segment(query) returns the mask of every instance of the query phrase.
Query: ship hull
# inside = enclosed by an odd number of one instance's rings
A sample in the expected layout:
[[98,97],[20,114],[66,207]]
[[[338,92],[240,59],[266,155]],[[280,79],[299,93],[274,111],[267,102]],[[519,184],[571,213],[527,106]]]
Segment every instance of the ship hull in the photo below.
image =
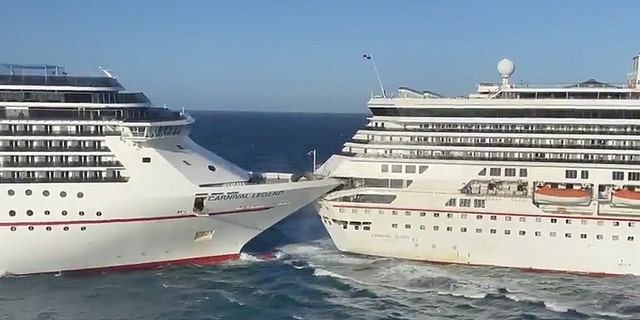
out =
[[495,266],[531,270],[598,275],[640,275],[640,260],[635,251],[640,234],[636,225],[640,220],[627,217],[589,217],[570,215],[552,215],[536,211],[536,207],[529,202],[521,202],[520,208],[514,203],[495,208],[458,210],[427,205],[431,203],[444,203],[449,196],[431,196],[424,194],[421,201],[398,203],[392,205],[360,204],[320,201],[317,208],[323,222],[337,249],[344,252],[430,262],[486,266]]
[[[100,216],[96,215],[97,211],[87,210],[82,216],[71,210],[62,217],[59,210],[50,210],[50,215],[43,215],[38,207],[31,210],[37,213],[29,217],[12,217],[0,221],[0,271],[5,275],[18,275],[72,271],[80,272],[120,271],[157,268],[167,265],[208,264],[221,262],[237,258],[243,246],[260,233],[337,186],[335,180],[323,180],[268,184],[216,189],[215,194],[231,191],[265,195],[264,197],[252,199],[224,199],[212,204],[209,213],[196,215],[188,209],[180,210],[193,203],[193,195],[141,199],[137,202],[128,199],[97,204],[90,202],[86,206],[100,206]],[[52,207],[51,203],[44,202],[44,206]],[[279,196],[270,197],[266,196],[274,193]],[[12,185],[15,190],[21,186]]]

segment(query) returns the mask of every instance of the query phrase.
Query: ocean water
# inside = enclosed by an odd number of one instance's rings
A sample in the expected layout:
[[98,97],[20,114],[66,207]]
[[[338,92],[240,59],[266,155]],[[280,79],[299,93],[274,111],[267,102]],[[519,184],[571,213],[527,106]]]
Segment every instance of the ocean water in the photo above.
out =
[[[309,208],[304,208],[248,244],[240,260],[213,266],[170,267],[158,270],[90,276],[41,275],[0,279],[0,318],[7,319],[343,319],[640,319],[640,277],[597,278],[563,274],[541,274],[501,268],[440,265],[340,253],[336,250],[315,213]],[[289,114],[264,113],[198,112],[193,114],[197,121],[192,136],[198,143],[247,169],[257,171],[300,171],[312,169],[312,162],[306,151],[316,148],[321,162],[341,149],[341,144],[366,122],[366,115]],[[261,258],[263,253],[270,253],[269,258]]]

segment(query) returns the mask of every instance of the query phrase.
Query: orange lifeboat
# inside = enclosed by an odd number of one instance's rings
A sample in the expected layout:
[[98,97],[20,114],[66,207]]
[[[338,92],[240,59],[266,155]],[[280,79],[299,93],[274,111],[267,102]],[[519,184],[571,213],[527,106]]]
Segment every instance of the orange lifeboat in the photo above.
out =
[[564,205],[577,205],[584,206],[589,204],[591,200],[592,194],[590,190],[586,189],[560,188],[555,188],[548,186],[540,187],[535,191],[534,198],[536,202],[541,204]]
[[636,207],[640,207],[640,191],[635,191],[627,189],[623,189],[613,192],[612,197],[612,204],[617,206]]

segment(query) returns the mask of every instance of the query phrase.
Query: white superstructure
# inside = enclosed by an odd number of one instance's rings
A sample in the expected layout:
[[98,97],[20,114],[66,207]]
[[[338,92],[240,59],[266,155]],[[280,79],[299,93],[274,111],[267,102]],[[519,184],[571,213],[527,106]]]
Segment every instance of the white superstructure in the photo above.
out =
[[106,77],[71,77],[60,66],[1,64],[0,81],[0,274],[25,274],[63,271],[152,268],[168,264],[209,263],[237,258],[244,244],[261,232],[338,185],[334,179],[314,179],[313,175],[297,176],[246,172],[193,142],[188,136],[193,119],[184,113],[153,107],[143,93],[125,93],[117,80],[105,70]]
[[633,58],[633,69],[623,85],[613,85],[591,80],[577,84],[534,85],[510,83],[509,79],[516,67],[509,59],[503,59],[497,66],[503,81],[498,84],[485,83],[478,85],[478,92],[466,97],[449,98],[433,93],[401,88],[394,97],[372,97],[368,105],[373,114],[367,126],[357,131],[352,140],[345,143],[343,152],[332,156],[317,172],[327,176],[341,178],[347,182],[342,190],[332,192],[318,202],[318,212],[337,248],[347,252],[438,262],[603,274],[640,274],[640,187],[640,55]]

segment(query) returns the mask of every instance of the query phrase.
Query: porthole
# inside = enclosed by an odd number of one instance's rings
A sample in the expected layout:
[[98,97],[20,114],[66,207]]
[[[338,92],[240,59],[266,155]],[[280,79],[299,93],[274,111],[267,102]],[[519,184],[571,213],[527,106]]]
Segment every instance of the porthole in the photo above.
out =
[[53,229],[49,226],[47,226],[46,229],[47,231],[51,231]]
[[16,231],[16,227],[14,226],[12,226],[11,229],[11,231]]
[[77,194],[77,198],[83,198],[84,196],[83,192],[78,192]]
[[79,215],[82,216],[86,215],[85,214],[85,212],[83,211],[79,211]]
[[47,190],[45,190],[42,192],[43,196],[48,197],[50,194],[51,193]]
[[191,163],[185,160],[182,160],[183,163],[189,166],[191,166]]
[[50,215],[50,211],[49,210],[45,210],[44,213],[44,215]]
[[64,191],[61,191],[60,193],[60,197],[65,198],[67,195],[68,194]]
[[33,226],[29,226],[28,229],[29,231],[33,231],[34,229],[34,227]]
[[215,172],[216,170],[215,166],[211,165],[209,165],[208,168],[210,171]]
[[97,211],[96,214],[97,216],[101,216],[102,214],[102,212],[101,211]]
[[13,217],[14,215],[15,217],[16,213],[14,210],[10,210],[9,213],[9,215]]
[[68,225],[67,227],[66,225],[63,229],[64,231],[68,231],[69,229]]
[[25,191],[25,195],[30,196],[32,195],[32,190],[30,189],[26,189]]
[[65,210],[64,210],[60,213],[64,216],[65,216],[69,213]]
[[86,229],[86,227],[82,226],[81,229],[81,231],[85,231]]
[[13,189],[9,189],[7,192],[9,196],[11,196],[15,195],[15,191]]
[[31,210],[27,210],[26,213],[28,216],[32,216],[33,215],[33,211]]

